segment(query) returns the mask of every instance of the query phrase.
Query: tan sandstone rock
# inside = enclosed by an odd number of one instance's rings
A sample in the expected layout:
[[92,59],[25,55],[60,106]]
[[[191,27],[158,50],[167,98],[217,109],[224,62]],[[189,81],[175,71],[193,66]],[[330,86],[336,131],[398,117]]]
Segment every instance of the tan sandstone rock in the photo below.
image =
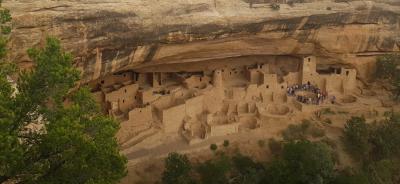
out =
[[252,9],[247,2],[242,0],[92,0],[88,1],[74,0],[6,0],[4,6],[11,10],[14,20],[14,28],[10,45],[13,49],[12,58],[21,65],[30,63],[25,52],[27,48],[40,45],[46,36],[51,35],[60,38],[65,48],[74,54],[77,66],[84,70],[83,81],[89,81],[113,72],[126,69],[143,69],[160,66],[167,63],[198,62],[252,55],[274,56],[279,55],[313,55],[324,58],[326,62],[339,62],[353,64],[359,71],[360,76],[368,79],[368,75],[373,69],[373,59],[376,55],[400,50],[400,4],[393,0],[353,1],[346,3],[336,3],[329,0],[324,1],[310,0],[309,3],[296,4],[292,7],[283,3],[279,11],[272,10],[268,4],[255,4]]

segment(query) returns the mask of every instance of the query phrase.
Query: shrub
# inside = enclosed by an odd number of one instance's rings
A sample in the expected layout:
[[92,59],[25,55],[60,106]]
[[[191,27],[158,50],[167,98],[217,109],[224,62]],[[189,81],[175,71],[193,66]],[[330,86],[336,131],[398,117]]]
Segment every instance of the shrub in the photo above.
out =
[[216,151],[218,147],[217,146],[216,144],[212,144],[211,143],[210,148],[212,151]]
[[377,60],[376,67],[377,65],[376,76],[377,78],[386,79],[393,85],[393,93],[396,101],[400,99],[400,68],[399,70],[400,62],[400,55],[398,54],[386,54],[388,55],[381,56],[377,58]]
[[386,79],[393,79],[396,74],[397,74],[396,69],[397,65],[399,65],[400,63],[400,55],[385,55],[377,58],[376,67],[376,76],[377,78]]
[[332,183],[337,184],[370,184],[369,178],[367,174],[363,172],[356,172],[351,169],[347,168],[345,170],[341,171],[338,172]]
[[292,7],[293,7],[295,2],[293,1],[295,0],[291,0],[287,2],[288,5]]
[[276,3],[272,3],[271,6],[272,9],[275,10],[280,10],[280,4]]
[[391,115],[393,116],[377,124],[374,124],[369,128],[373,131],[370,131],[370,137],[369,141],[372,145],[371,156],[376,159],[397,158],[400,153],[400,147],[397,145],[400,145],[400,115]]
[[331,119],[327,118],[324,120],[324,123],[328,124],[332,124],[332,123]]
[[224,140],[223,145],[224,147],[228,147],[230,144],[229,140]]
[[306,138],[305,133],[305,132],[301,126],[297,125],[296,125],[290,124],[287,129],[282,132],[284,140],[299,140],[304,139]]
[[314,137],[322,137],[325,135],[325,131],[322,129],[315,127],[316,126],[312,124],[310,120],[302,120],[302,123],[298,125],[292,125],[294,124],[289,125],[287,129],[282,132],[282,137],[283,135],[284,140],[292,141],[293,140],[302,140],[306,139],[308,135],[310,135]]
[[310,142],[311,141],[300,140],[302,141],[295,141],[287,143],[283,147],[281,159],[277,159],[272,162],[268,168],[267,173],[268,183],[280,183],[284,184],[289,183],[328,183],[334,173],[334,163],[331,152],[327,146],[323,144]]
[[232,162],[235,169],[239,171],[239,173],[245,174],[246,173],[251,169],[256,169],[259,167],[260,163],[255,162],[251,157],[245,156],[239,153],[239,154],[234,155],[232,158]]
[[311,121],[306,119],[303,119],[301,125],[300,126],[303,131],[305,131],[310,128],[311,125]]
[[170,153],[166,159],[165,160],[165,170],[162,175],[162,183],[165,184],[182,184],[191,183],[192,180],[189,173],[190,173],[192,167],[190,162],[186,155],[182,155],[177,153]]
[[258,140],[258,142],[257,142],[259,146],[260,147],[264,147],[265,145],[265,140]]
[[268,143],[269,149],[270,149],[272,154],[277,155],[281,154],[282,150],[282,144],[281,142],[274,139],[275,138],[270,138]]
[[371,148],[371,146],[369,142],[370,136],[370,130],[368,124],[366,124],[366,120],[362,117],[351,117],[353,118],[349,119],[345,125],[343,138],[346,149],[357,159],[361,160],[367,156]]
[[337,114],[329,108],[325,108],[321,110],[321,114]]
[[396,100],[400,100],[400,74],[397,74],[395,78],[392,82],[392,84],[394,87],[393,92],[395,101]]
[[330,148],[335,149],[337,148],[337,145],[334,140],[330,139],[326,137],[322,139],[321,138],[321,142],[329,146]]
[[332,8],[330,7],[325,8],[328,10],[332,10]]
[[310,133],[312,137],[316,138],[325,136],[325,132],[324,130],[319,128],[314,127],[310,129]]
[[232,164],[230,158],[226,156],[219,156],[213,160],[209,160],[203,163],[198,166],[197,170],[200,176],[201,182],[202,183],[213,184],[228,183],[229,179],[227,176],[232,167]]
[[333,152],[332,150],[331,155],[334,162],[340,165],[340,157],[338,152]]
[[296,3],[305,3],[305,1],[303,0],[288,0],[287,4],[291,6],[292,6]]
[[368,8],[365,4],[364,5],[360,5],[356,7],[356,10],[360,11],[365,10]]

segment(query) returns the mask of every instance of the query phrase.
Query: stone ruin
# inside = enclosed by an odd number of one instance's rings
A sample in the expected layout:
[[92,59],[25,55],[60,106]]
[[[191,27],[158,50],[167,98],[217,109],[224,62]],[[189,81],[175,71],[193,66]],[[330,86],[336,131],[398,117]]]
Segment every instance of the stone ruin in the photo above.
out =
[[152,127],[157,127],[167,134],[180,134],[191,144],[202,141],[213,136],[222,136],[248,130],[257,129],[265,120],[277,118],[286,118],[295,111],[305,112],[329,106],[329,101],[318,105],[308,104],[297,101],[295,97],[288,95],[288,87],[295,85],[309,84],[317,87],[331,96],[341,97],[337,103],[351,103],[357,100],[352,94],[356,87],[357,82],[355,69],[338,66],[318,67],[316,56],[304,57],[298,71],[290,72],[283,76],[274,73],[268,63],[261,63],[236,67],[225,67],[212,70],[196,72],[147,72],[139,73],[130,71],[118,73],[92,83],[93,93],[97,101],[101,104],[103,111],[121,122],[121,127],[117,135],[119,142],[123,143]]

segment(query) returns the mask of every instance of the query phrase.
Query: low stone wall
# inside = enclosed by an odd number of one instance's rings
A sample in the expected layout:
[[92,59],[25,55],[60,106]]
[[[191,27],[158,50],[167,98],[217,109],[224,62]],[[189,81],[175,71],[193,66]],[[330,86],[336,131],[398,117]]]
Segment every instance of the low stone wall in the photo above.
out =
[[238,132],[240,123],[238,122],[236,123],[227,124],[221,125],[211,125],[210,128],[209,136],[222,136],[230,134],[236,133]]

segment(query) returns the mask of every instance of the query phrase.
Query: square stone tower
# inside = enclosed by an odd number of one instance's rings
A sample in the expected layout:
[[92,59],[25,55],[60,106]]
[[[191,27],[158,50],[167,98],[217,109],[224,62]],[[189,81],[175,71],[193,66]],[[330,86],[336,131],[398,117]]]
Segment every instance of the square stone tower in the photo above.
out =
[[305,83],[309,82],[312,84],[318,84],[318,74],[316,71],[316,57],[314,56],[303,57],[302,75],[302,84],[307,84]]

